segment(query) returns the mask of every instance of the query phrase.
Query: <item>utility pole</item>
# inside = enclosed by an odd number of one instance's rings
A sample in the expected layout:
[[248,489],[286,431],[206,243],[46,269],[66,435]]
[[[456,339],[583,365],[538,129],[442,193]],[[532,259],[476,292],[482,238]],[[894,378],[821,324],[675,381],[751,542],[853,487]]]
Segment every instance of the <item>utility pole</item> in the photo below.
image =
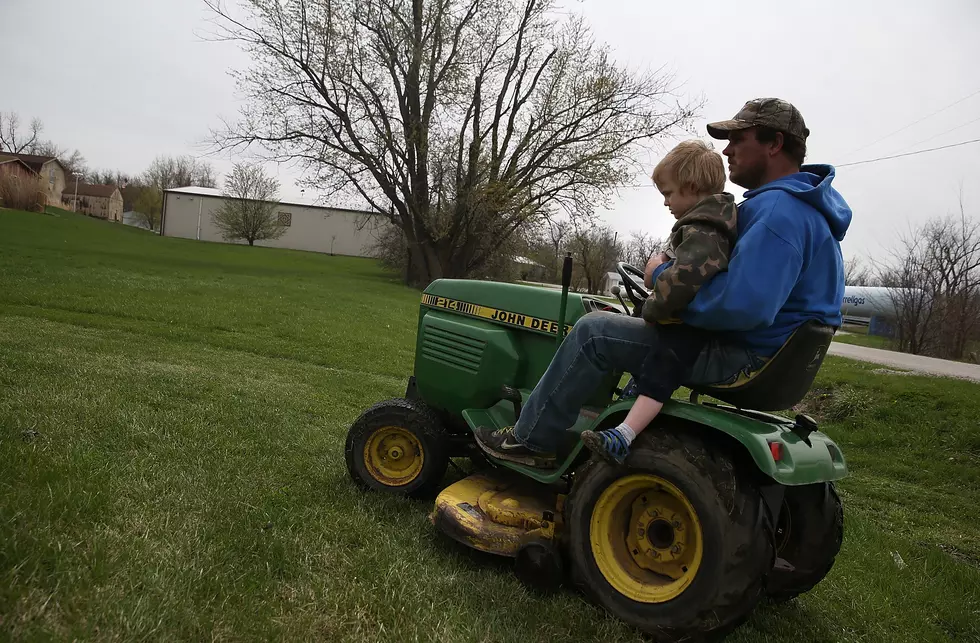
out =
[[75,170],[73,173],[76,179],[74,196],[73,203],[73,212],[77,211],[77,198],[78,182],[80,175],[81,177],[81,172]]

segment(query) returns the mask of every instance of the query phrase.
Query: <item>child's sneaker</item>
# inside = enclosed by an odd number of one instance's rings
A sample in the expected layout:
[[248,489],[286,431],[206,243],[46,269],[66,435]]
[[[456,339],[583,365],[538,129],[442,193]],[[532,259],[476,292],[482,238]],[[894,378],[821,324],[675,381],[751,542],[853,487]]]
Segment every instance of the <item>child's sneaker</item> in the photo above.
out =
[[630,444],[622,434],[615,429],[609,429],[597,432],[589,430],[581,432],[581,438],[584,444],[594,453],[611,464],[623,465],[629,452]]

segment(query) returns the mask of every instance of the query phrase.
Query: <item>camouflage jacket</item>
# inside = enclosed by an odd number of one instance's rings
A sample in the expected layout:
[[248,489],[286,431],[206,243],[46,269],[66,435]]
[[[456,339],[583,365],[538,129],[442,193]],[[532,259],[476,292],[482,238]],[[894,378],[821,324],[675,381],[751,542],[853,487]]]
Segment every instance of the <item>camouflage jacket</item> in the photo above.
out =
[[673,226],[669,242],[674,255],[673,263],[661,272],[654,283],[653,290],[642,307],[642,317],[649,323],[677,322],[680,313],[688,307],[702,285],[718,273],[727,269],[731,251],[737,236],[737,211],[732,194],[722,193],[703,198]]

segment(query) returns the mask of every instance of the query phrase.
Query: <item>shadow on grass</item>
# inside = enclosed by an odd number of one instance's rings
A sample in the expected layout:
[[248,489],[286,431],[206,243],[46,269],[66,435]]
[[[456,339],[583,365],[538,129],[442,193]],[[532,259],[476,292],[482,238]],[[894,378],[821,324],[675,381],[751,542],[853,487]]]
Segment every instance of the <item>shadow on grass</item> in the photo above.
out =
[[732,638],[732,642],[767,640],[800,640],[799,633],[806,632],[805,642],[835,642],[840,640],[841,628],[835,623],[830,623],[822,613],[808,608],[803,600],[798,598],[784,603],[774,603],[765,599],[759,603],[747,621]]

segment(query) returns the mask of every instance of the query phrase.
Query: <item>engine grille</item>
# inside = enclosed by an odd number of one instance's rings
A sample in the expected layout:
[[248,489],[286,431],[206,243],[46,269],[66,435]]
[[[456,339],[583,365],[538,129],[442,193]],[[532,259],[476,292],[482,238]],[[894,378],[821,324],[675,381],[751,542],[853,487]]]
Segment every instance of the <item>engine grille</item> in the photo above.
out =
[[431,360],[459,368],[471,373],[477,373],[481,363],[486,342],[430,325],[425,325],[423,334],[421,352],[423,356]]

